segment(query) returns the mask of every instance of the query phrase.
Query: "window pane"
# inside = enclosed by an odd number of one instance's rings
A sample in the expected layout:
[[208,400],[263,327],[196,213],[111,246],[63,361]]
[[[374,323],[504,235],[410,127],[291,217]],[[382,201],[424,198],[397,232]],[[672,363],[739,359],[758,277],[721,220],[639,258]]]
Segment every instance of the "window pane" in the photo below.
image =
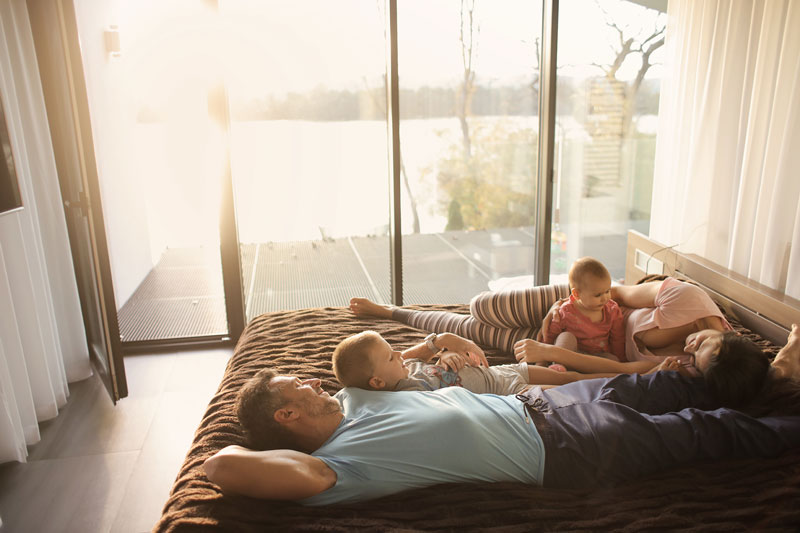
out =
[[402,159],[404,303],[461,303],[493,284],[520,277],[532,284],[538,129],[538,58],[541,22],[541,3],[525,1],[477,2],[406,0],[398,3],[398,46],[400,85],[400,134]]
[[551,281],[563,281],[572,262],[581,256],[591,256],[603,261],[614,279],[624,278],[625,250],[628,230],[632,228],[647,234],[649,225],[656,129],[661,72],[660,63],[667,14],[631,2],[616,0],[575,0],[560,3],[558,43],[558,75],[554,167],[553,219],[551,253]]
[[347,305],[351,296],[363,296],[389,303],[388,178],[385,82],[385,9],[382,2],[346,1],[295,1],[233,0],[220,3],[227,35],[221,40],[229,45],[226,79],[231,110],[231,154],[247,319],[265,311]]

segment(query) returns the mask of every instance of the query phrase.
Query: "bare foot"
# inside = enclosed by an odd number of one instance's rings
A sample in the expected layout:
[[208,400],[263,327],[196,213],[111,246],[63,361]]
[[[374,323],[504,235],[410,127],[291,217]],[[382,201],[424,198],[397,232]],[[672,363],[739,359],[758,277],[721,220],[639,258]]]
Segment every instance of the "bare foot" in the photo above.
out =
[[772,362],[772,366],[780,377],[790,378],[796,381],[800,381],[800,327],[796,324],[792,324],[792,328],[788,337],[787,343],[778,353]]
[[372,316],[391,319],[392,317],[392,309],[388,306],[377,304],[366,298],[351,298],[349,307],[354,314],[358,316]]

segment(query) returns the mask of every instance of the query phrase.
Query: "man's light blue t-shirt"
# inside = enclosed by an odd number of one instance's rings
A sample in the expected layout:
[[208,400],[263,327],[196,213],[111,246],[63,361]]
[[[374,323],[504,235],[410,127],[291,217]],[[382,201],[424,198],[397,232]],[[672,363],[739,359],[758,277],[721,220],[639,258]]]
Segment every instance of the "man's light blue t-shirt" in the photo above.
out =
[[376,498],[409,489],[442,483],[515,481],[530,484],[541,484],[544,466],[544,446],[533,422],[524,410],[524,405],[513,396],[478,395],[457,386],[428,392],[418,391],[377,392],[347,387],[335,395],[343,407],[345,417],[333,434],[313,455],[323,460],[337,475],[336,484],[328,490],[299,502],[308,505],[321,505],[353,502]]

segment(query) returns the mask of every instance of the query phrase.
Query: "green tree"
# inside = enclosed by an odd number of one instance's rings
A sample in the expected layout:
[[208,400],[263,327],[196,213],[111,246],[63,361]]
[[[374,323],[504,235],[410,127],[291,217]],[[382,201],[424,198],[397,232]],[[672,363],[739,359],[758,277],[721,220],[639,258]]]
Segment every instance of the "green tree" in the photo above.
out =
[[[535,213],[535,180],[537,135],[532,129],[515,127],[511,122],[496,119],[480,120],[473,115],[473,101],[477,90],[474,66],[478,51],[480,28],[475,15],[475,0],[461,0],[459,35],[463,76],[456,93],[455,114],[459,122],[461,139],[451,145],[446,156],[440,160],[436,169],[438,185],[445,194],[440,204],[448,213],[448,229],[464,228],[470,230],[528,225],[533,222]],[[538,95],[538,70],[534,74],[534,80],[528,88]],[[538,53],[539,42],[537,38],[533,44]]]
[[461,213],[461,206],[458,200],[452,199],[450,202],[448,209],[448,220],[445,229],[446,231],[457,230],[462,230],[464,227],[464,222]]
[[464,157],[464,147],[462,142],[453,142],[446,157],[439,161],[437,169],[437,184],[445,194],[441,202],[442,209],[448,212],[448,229],[466,229],[473,230],[531,225],[535,214],[535,181],[537,133],[529,128],[514,128],[505,121],[494,120],[490,122],[473,121],[471,125],[471,156],[467,162]]

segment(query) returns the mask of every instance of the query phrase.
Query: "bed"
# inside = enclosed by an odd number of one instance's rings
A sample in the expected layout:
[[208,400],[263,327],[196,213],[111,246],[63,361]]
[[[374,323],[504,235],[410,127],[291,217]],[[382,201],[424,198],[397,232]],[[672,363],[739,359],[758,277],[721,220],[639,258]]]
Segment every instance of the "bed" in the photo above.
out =
[[[257,371],[266,366],[304,378],[319,377],[328,393],[339,390],[330,366],[330,353],[343,337],[369,328],[380,332],[393,346],[405,348],[422,341],[426,332],[386,320],[357,318],[344,308],[320,308],[264,314],[251,321],[240,339],[220,384],[206,411],[154,531],[256,531],[279,530],[337,531],[368,530],[466,530],[491,529],[499,531],[562,530],[598,530],[689,529],[740,530],[761,529],[792,530],[800,523],[800,448],[773,459],[728,460],[673,470],[612,489],[596,491],[543,489],[515,483],[439,485],[355,505],[308,508],[292,503],[264,501],[225,495],[204,476],[202,461],[229,444],[247,444],[233,412],[234,396],[245,381]],[[769,317],[742,306],[740,298],[719,303],[737,328],[774,354],[786,332],[785,323],[770,318],[776,313],[787,313],[781,320],[799,321],[795,302],[784,298],[770,304]],[[656,251],[668,251],[657,260],[668,273],[685,273],[686,260],[640,236],[629,237],[629,270],[635,275],[635,250],[654,256]],[[491,350],[486,355],[492,365],[513,361],[511,356]],[[467,312],[467,306],[414,306],[412,307]],[[766,321],[766,337],[753,332],[752,324]],[[749,284],[749,290],[762,295],[764,289]],[[724,300],[718,286],[707,290]],[[737,297],[747,291],[738,286]]]

